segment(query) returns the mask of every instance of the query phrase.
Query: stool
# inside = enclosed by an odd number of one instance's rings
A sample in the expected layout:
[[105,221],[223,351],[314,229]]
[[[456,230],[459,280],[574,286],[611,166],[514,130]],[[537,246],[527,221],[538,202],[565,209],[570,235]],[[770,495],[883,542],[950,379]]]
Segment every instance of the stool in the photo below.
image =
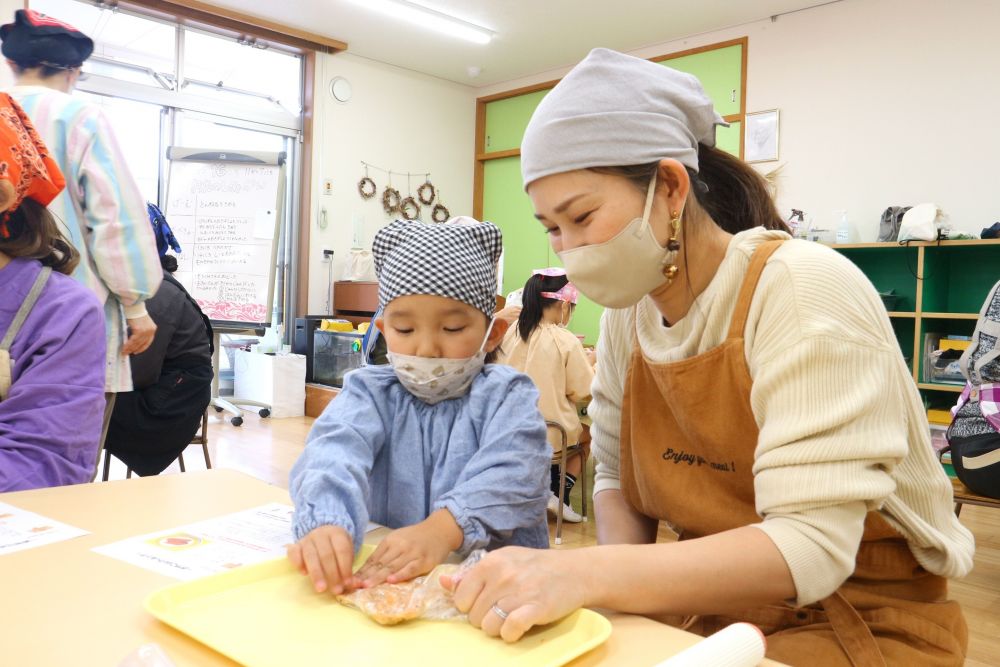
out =
[[953,489],[955,504],[955,514],[959,517],[962,506],[966,504],[987,507],[1000,508],[1000,499],[993,498],[979,495],[970,490],[958,478],[951,478]]
[[[587,463],[583,446],[579,443],[571,446],[567,445],[568,436],[566,430],[561,424],[551,421],[546,421],[546,426],[557,430],[560,435],[562,447],[559,463],[559,488],[561,492],[565,485],[566,467],[568,459],[573,456],[579,456],[583,462],[581,475],[579,480],[581,488],[581,512],[584,522],[588,522],[587,511]],[[563,501],[560,492],[557,513],[557,519],[555,545],[561,545],[561,533],[563,521]]]
[[[203,413],[200,431],[190,441],[189,445],[200,445],[203,449],[204,458],[208,469],[212,468],[209,452],[207,431],[208,427],[208,408]],[[104,459],[102,481],[108,481],[111,455],[106,449],[103,449]],[[181,472],[186,472],[182,451],[178,456],[178,461]],[[126,474],[126,478],[131,479],[132,471],[129,467]]]

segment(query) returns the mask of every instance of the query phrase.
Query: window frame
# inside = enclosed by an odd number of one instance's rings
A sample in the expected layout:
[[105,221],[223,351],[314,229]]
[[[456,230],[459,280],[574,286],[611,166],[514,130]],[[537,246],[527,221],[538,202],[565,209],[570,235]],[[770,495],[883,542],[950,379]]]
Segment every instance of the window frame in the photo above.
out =
[[[179,84],[184,81],[184,38],[186,30],[195,30],[223,40],[236,41],[249,48],[260,42],[244,33],[236,36],[231,29],[232,19],[220,18],[220,22],[229,26],[218,27],[180,15],[167,14],[149,9],[130,1],[119,6],[118,0],[74,0],[108,11],[120,12],[171,26],[175,31],[175,79],[173,89],[164,88],[160,81],[151,76],[150,85],[120,80],[101,74],[91,73],[77,82],[77,89],[90,94],[158,105],[164,110],[161,116],[158,194],[158,204],[163,205],[169,168],[165,147],[176,144],[179,111],[192,118],[220,122],[239,128],[283,136],[287,147],[286,210],[282,226],[284,250],[276,270],[284,276],[276,276],[276,300],[288,339],[293,328],[288,325],[298,313],[307,311],[309,226],[302,216],[310,210],[310,189],[303,186],[303,178],[311,178],[311,145],[316,51],[268,39],[268,47],[299,59],[300,85],[299,114],[283,111],[276,103],[274,110],[249,109],[236,103],[221,101],[183,92]],[[346,49],[346,43],[326,40],[340,46],[320,45],[318,50],[329,52]],[[150,5],[170,5],[159,0],[150,0]]]

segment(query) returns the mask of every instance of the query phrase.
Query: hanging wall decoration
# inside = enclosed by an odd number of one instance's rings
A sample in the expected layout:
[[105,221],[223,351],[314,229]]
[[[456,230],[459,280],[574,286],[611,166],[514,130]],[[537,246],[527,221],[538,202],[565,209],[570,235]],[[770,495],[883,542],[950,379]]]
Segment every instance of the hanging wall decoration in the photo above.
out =
[[419,216],[420,212],[420,208],[412,194],[411,176],[408,172],[407,177],[407,197],[402,200],[400,207],[400,214],[404,219],[409,221],[416,220]]
[[[382,190],[382,205],[387,215],[397,215],[407,220],[414,220],[419,218],[421,213],[421,204],[429,206],[437,200],[440,205],[440,194],[430,180],[430,172],[397,172],[361,161],[365,175],[357,184],[359,195],[366,200],[373,198],[376,194],[378,188],[375,182],[369,175],[369,168],[385,173],[388,179],[388,185]],[[392,177],[394,176],[407,176],[407,197],[403,198],[400,192],[392,186]],[[418,188],[415,198],[411,188],[411,177],[424,175],[424,183]],[[438,217],[443,217],[442,221],[448,219],[449,215],[447,209],[442,206],[435,207]]]
[[368,200],[375,196],[377,192],[377,187],[374,181],[369,176],[368,169],[368,165],[365,165],[365,175],[358,183],[358,191],[362,199]]
[[392,173],[390,169],[388,173],[389,183],[383,192],[382,201],[383,207],[387,214],[392,215],[399,212],[402,201],[399,191],[392,187]]
[[415,199],[409,196],[402,200],[400,207],[400,214],[404,219],[409,221],[416,220],[420,214],[420,208]]
[[437,223],[444,223],[451,217],[448,209],[443,204],[437,203],[432,210],[432,220]]
[[417,190],[417,196],[421,204],[426,205],[433,205],[436,194],[436,190],[429,178],[429,174],[425,174],[425,181]]
[[368,177],[364,177],[359,181],[358,186],[359,193],[362,198],[366,200],[374,197],[377,191],[377,187],[374,181]]

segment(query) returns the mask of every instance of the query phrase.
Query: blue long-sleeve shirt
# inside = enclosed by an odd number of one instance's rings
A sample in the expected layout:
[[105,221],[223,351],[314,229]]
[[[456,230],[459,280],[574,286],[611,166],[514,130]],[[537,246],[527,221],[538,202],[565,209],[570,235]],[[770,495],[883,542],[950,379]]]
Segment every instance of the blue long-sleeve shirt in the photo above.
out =
[[549,545],[546,512],[551,454],[542,417],[537,409],[538,393],[530,379],[508,367],[488,364],[465,396],[430,405],[414,397],[399,383],[391,366],[370,366],[348,374],[342,391],[314,424],[303,453],[290,474],[290,491],[295,504],[294,532],[297,540],[321,525],[340,525],[352,535],[356,550],[361,546],[369,519],[394,529],[416,524],[438,509],[447,508],[465,535],[460,552],[511,545],[545,548]]

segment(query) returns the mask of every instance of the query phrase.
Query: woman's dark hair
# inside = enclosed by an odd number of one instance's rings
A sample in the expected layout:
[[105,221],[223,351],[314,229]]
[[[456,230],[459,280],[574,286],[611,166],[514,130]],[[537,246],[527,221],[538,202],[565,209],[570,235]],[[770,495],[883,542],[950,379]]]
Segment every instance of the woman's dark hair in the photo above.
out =
[[11,257],[21,257],[39,260],[43,265],[51,267],[54,271],[68,275],[72,273],[79,262],[80,255],[61,233],[54,218],[47,208],[27,197],[11,214],[6,224],[10,234],[8,238],[0,238],[0,251]]
[[[698,150],[699,172],[687,169],[691,182],[691,189],[698,203],[722,230],[733,234],[760,226],[773,230],[790,231],[777,210],[764,178],[745,162],[720,149],[699,143]],[[634,183],[640,190],[645,191],[652,176],[658,170],[659,162],[649,164],[619,167],[597,167],[590,170],[598,173],[621,176]]]
[[548,276],[537,274],[528,279],[522,291],[522,309],[517,322],[518,332],[522,339],[527,342],[532,332],[539,326],[545,309],[554,304],[560,303],[561,301],[542,296],[541,292],[557,292],[569,282],[567,276]]
[[171,274],[177,271],[178,267],[178,263],[176,257],[172,255],[164,255],[160,257],[161,267],[166,271]]

